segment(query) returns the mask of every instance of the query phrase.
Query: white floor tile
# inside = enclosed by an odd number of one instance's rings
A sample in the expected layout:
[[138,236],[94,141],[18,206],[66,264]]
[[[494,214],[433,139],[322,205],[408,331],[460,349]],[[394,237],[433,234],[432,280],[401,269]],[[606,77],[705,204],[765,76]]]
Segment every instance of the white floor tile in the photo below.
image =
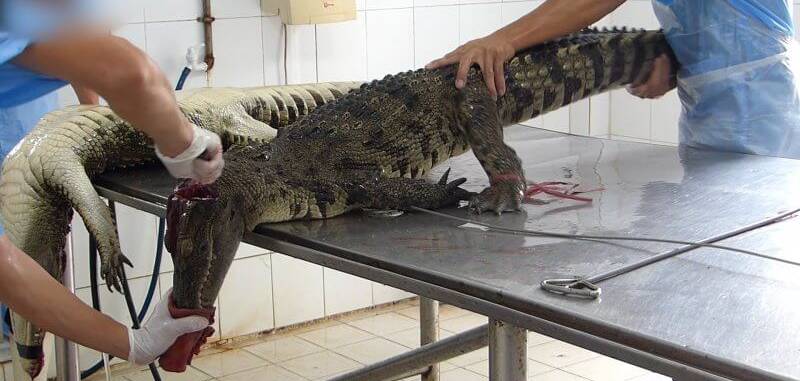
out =
[[594,358],[600,355],[573,345],[558,341],[551,342],[529,348],[528,353],[529,358],[553,367],[560,368],[564,367]]
[[[166,372],[160,369],[159,371],[162,381],[201,381],[212,380],[211,376],[192,367],[189,367],[184,373],[174,373]],[[132,373],[127,373],[124,375],[124,379],[130,381],[148,381],[153,380],[153,377],[148,368],[146,368]],[[105,377],[98,379],[101,380],[105,380]]]
[[335,353],[327,351],[310,355],[291,360],[279,365],[297,374],[310,379],[316,379],[340,373],[360,367],[361,365],[355,361],[347,358]]
[[625,380],[647,374],[646,370],[605,356],[601,356],[593,359],[567,366],[562,370],[596,381],[614,381]]
[[488,346],[474,351],[446,361],[459,367],[464,367],[478,363],[489,359],[489,353]]
[[300,334],[299,336],[304,339],[319,346],[330,349],[370,339],[374,337],[373,335],[364,331],[345,324],[341,324],[323,328]]
[[273,363],[277,363],[286,361],[307,355],[324,351],[325,349],[302,339],[295,337],[282,337],[277,339],[245,347],[243,349]]
[[[555,370],[555,368],[549,366],[532,360],[528,360],[527,369],[527,373],[529,377],[540,374]],[[485,360],[465,367],[465,368],[471,371],[487,377],[489,376],[489,360]]]
[[338,348],[335,351],[340,354],[366,365],[378,362],[391,357],[407,352],[409,348],[383,338],[376,338]]
[[[440,322],[464,316],[473,314],[472,312],[465,310],[459,308],[451,305],[447,305],[441,304],[439,310],[439,316]],[[412,306],[398,310],[397,313],[410,318],[417,320],[419,320],[419,305],[414,305],[416,306]]]
[[536,381],[587,381],[587,379],[580,377],[576,375],[559,370],[553,370],[555,371],[548,372],[541,374],[535,376],[535,379],[530,379]]
[[489,379],[484,376],[478,374],[462,368],[458,368],[448,371],[442,372],[441,377],[441,381],[484,381]]
[[539,345],[550,342],[555,341],[555,339],[549,337],[544,335],[538,334],[539,333],[529,331],[528,334],[527,341],[528,347],[531,347]]
[[420,346],[420,328],[412,328],[406,330],[393,333],[383,336],[386,338],[394,342],[402,345],[408,348],[416,348]]
[[220,378],[219,381],[305,381],[305,378],[290,372],[278,366],[272,365],[274,366],[269,366],[255,369]]
[[445,320],[440,322],[440,328],[456,333],[465,331],[488,323],[488,318],[479,315],[469,314],[461,317]]
[[265,365],[264,360],[249,352],[237,349],[228,351],[213,355],[201,357],[193,360],[192,366],[203,372],[211,375],[215,377],[221,377],[241,372],[259,367]]
[[396,313],[387,313],[349,322],[347,324],[379,336],[401,331],[410,328],[418,326],[418,322],[414,320]]

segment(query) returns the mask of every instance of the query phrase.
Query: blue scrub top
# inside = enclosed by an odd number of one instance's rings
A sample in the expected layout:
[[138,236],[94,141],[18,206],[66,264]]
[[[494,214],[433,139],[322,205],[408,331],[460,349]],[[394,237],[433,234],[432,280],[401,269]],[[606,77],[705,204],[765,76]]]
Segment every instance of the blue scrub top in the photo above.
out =
[[0,109],[16,106],[32,101],[44,95],[52,92],[66,85],[65,81],[46,76],[20,67],[9,62],[23,51],[32,42],[25,38],[14,36],[4,31],[0,31]]

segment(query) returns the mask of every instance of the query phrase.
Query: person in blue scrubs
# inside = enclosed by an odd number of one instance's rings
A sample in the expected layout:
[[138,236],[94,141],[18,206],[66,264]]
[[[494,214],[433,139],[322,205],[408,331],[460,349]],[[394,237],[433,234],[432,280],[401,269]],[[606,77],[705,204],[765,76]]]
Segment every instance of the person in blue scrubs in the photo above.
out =
[[[648,81],[629,87],[630,93],[643,98],[658,98],[676,87],[683,106],[679,127],[681,144],[689,147],[800,159],[800,94],[798,90],[798,60],[790,0],[653,0],[654,10],[680,65],[676,79],[671,77],[671,63],[665,56],[656,61]],[[548,0],[529,14],[488,36],[468,42],[445,56],[428,64],[428,68],[459,64],[455,87],[463,88],[469,67],[474,64],[480,65],[490,93],[495,96],[504,94],[503,65],[518,51],[580,30],[598,21],[622,4],[626,0]]]
[[[44,112],[54,107],[53,92],[69,83],[87,91],[88,97],[102,96],[116,113],[153,139],[157,155],[172,175],[181,178],[191,178],[202,183],[211,183],[219,176],[223,168],[222,149],[218,136],[191,124],[180,111],[170,84],[153,62],[141,51],[125,40],[109,35],[104,28],[97,28],[81,15],[98,8],[100,2],[89,0],[0,0],[0,148],[4,155],[14,146]],[[133,330],[86,305],[53,278],[32,259],[13,245],[4,233],[0,238],[0,301],[40,328],[85,346],[139,364],[148,364],[163,353],[180,335],[203,329],[210,323],[200,316],[173,319],[168,310],[167,298],[157,305],[154,312],[141,329]],[[38,363],[24,370],[34,377],[41,369],[41,360],[27,359]]]

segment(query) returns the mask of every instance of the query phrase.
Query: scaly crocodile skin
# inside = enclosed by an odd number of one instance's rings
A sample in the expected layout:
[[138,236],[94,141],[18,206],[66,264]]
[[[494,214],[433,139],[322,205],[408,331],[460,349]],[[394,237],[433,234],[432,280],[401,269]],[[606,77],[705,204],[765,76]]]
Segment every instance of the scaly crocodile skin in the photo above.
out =
[[[6,233],[14,244],[33,258],[58,280],[61,276],[64,258],[63,251],[73,208],[78,211],[92,235],[96,238],[102,261],[102,274],[109,287],[119,288],[118,271],[120,264],[126,260],[122,253],[112,215],[95,191],[90,181],[93,176],[106,170],[156,161],[150,139],[133,129],[106,107],[77,106],[48,114],[39,124],[6,158],[0,182],[0,210]],[[205,89],[178,93],[179,105],[190,120],[201,127],[218,133],[226,147],[235,144],[253,144],[274,139],[277,128],[288,125],[320,105],[341,97],[361,83],[335,83],[243,89]],[[13,326],[16,340],[15,379],[25,380],[35,376],[42,368],[42,342],[44,333],[14,313]]]
[[[298,122],[280,130],[277,137],[269,143],[240,146],[225,152],[226,170],[213,186],[182,186],[171,197],[168,206],[167,248],[172,254],[176,268],[173,290],[177,307],[186,309],[211,308],[243,234],[259,224],[302,219],[330,218],[358,208],[406,209],[412,206],[437,208],[470,198],[470,208],[476,212],[490,211],[499,213],[520,208],[525,182],[519,158],[503,141],[503,127],[523,121],[587,97],[637,81],[647,75],[655,57],[672,54],[661,31],[589,30],[518,53],[506,66],[507,93],[493,102],[477,68],[471,69],[466,87],[459,91],[453,86],[455,67],[400,73],[362,86],[336,102],[326,104]],[[447,182],[446,176],[436,185],[421,180],[434,166],[471,148],[490,178],[491,186],[475,196],[458,187],[464,179]]]

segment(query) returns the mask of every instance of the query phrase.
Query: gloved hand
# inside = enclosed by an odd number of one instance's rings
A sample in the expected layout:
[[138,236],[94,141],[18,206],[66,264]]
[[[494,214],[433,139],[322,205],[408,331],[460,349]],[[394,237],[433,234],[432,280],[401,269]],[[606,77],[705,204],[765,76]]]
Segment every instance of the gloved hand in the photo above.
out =
[[224,162],[222,156],[222,148],[219,136],[212,132],[200,128],[193,124],[194,138],[189,147],[182,153],[173,158],[165,156],[156,146],[156,154],[172,176],[178,178],[188,178],[193,179],[203,184],[209,184],[214,182],[220,175],[224,166]]
[[178,337],[184,334],[201,330],[208,326],[209,322],[205,317],[193,316],[177,319],[172,318],[168,308],[168,302],[172,291],[171,288],[156,307],[153,313],[140,329],[129,329],[129,336],[130,352],[127,360],[140,366],[152,363],[156,358],[164,353],[175,341]]
[[644,82],[630,85],[627,88],[628,92],[633,95],[645,99],[658,99],[676,87],[676,79],[672,75],[672,65],[670,60],[665,54],[655,59],[651,73]]

